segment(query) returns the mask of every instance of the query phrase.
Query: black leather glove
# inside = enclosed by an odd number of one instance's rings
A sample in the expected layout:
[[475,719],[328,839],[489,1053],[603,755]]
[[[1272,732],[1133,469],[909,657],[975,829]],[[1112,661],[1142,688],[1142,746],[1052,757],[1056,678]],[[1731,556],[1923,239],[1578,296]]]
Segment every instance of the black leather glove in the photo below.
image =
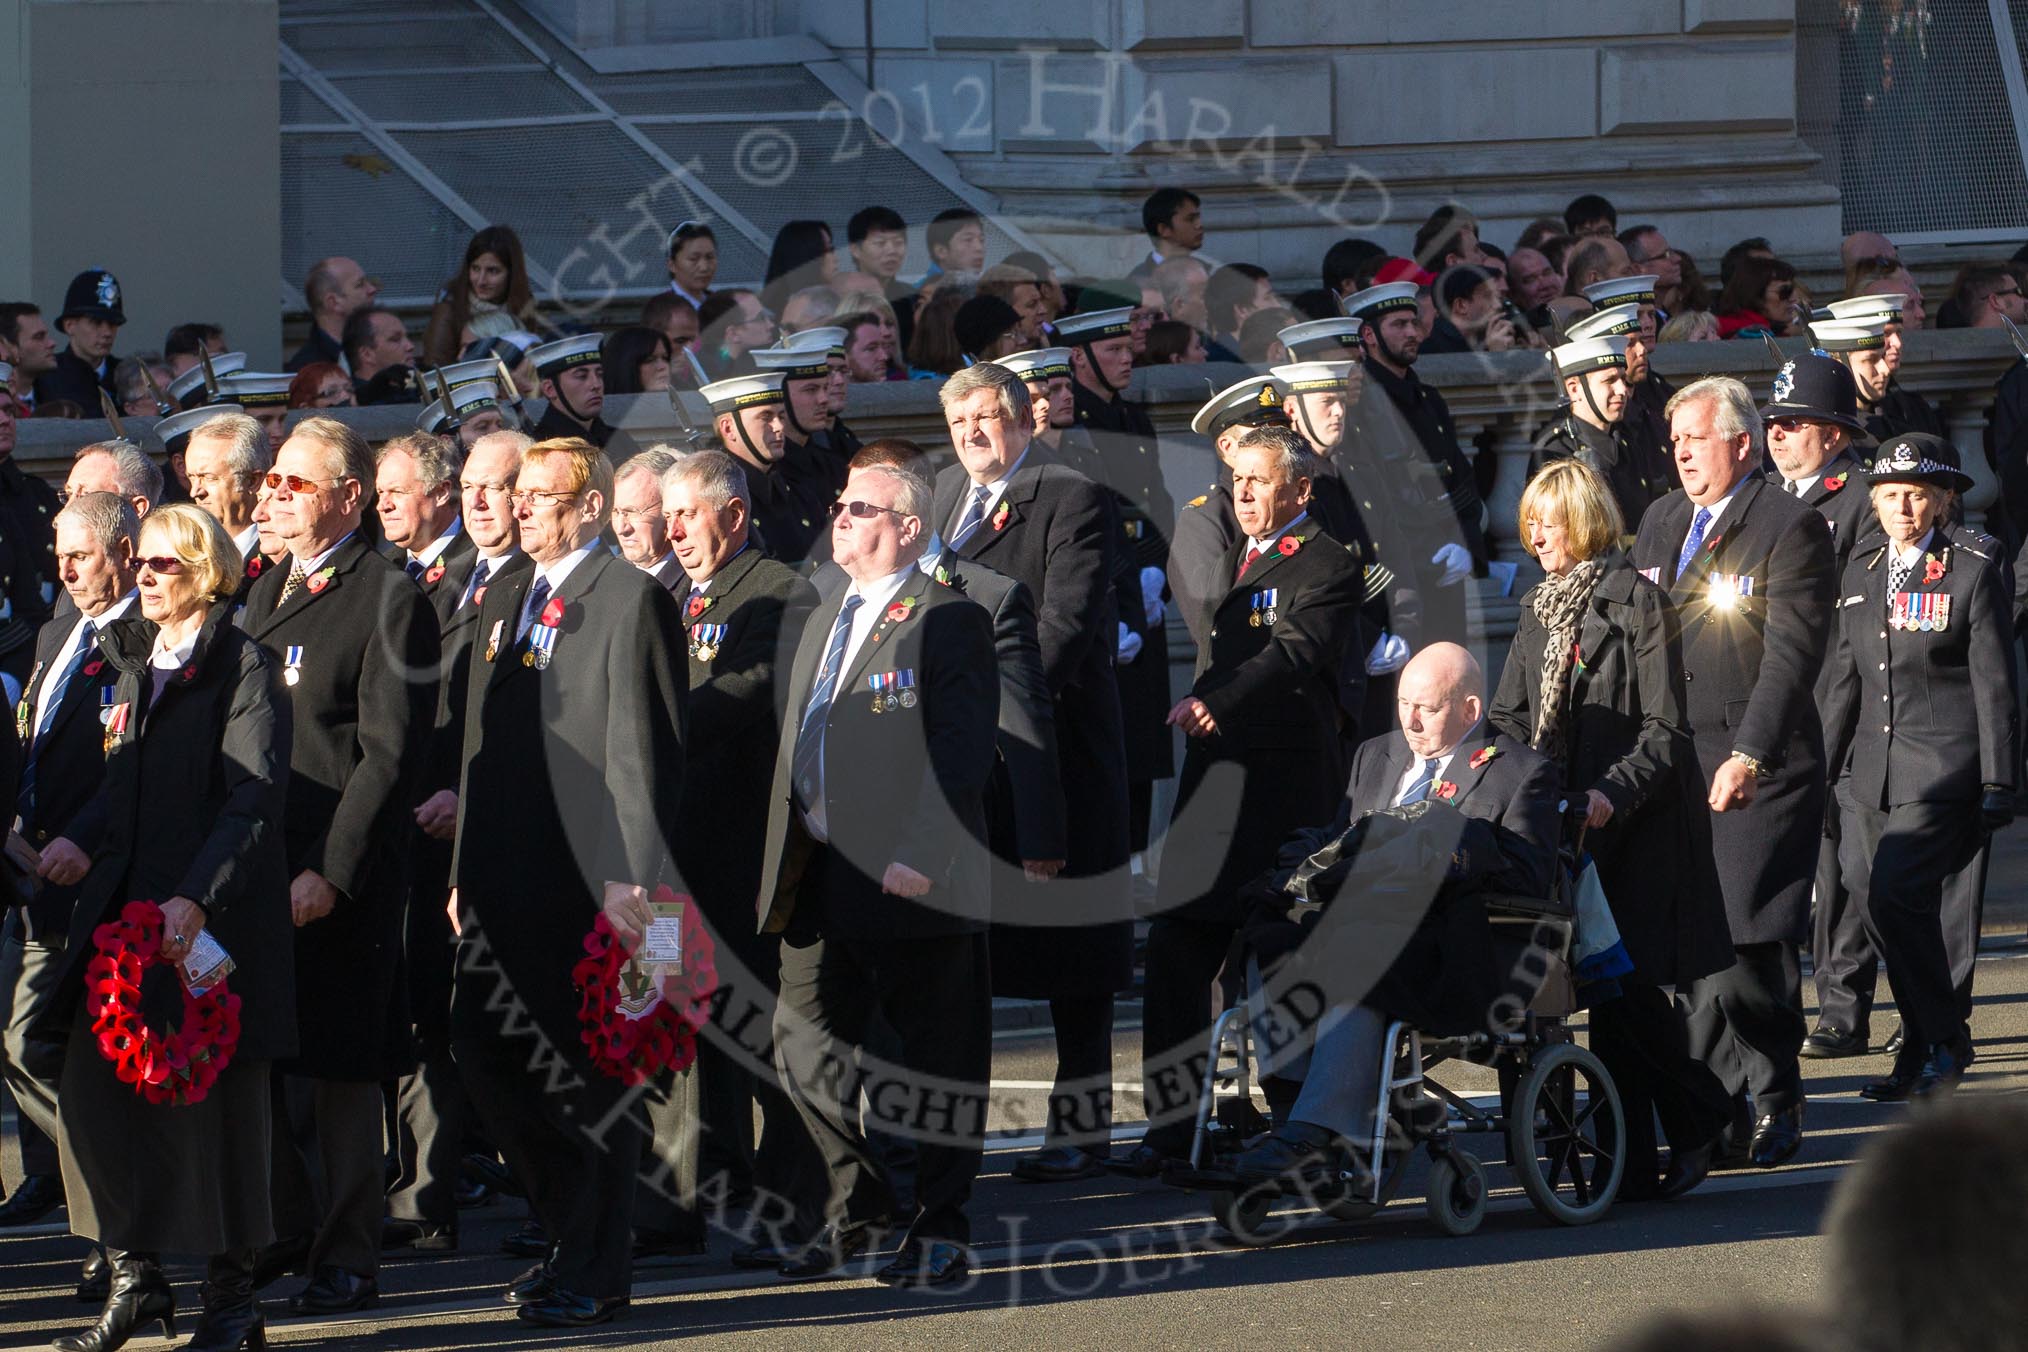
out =
[[2015,800],[2013,791],[1996,786],[1988,785],[1984,787],[1980,810],[1983,829],[1989,833],[1996,832],[2010,823],[2016,815]]

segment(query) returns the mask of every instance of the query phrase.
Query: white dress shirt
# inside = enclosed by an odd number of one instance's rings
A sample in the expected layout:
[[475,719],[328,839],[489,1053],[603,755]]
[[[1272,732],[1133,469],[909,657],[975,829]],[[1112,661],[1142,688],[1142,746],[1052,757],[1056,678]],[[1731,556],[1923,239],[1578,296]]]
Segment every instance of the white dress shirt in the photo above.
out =
[[462,531],[462,521],[460,517],[454,519],[450,526],[419,553],[412,553],[408,556],[413,561],[421,563],[426,568],[435,563]]
[[[827,651],[829,636],[845,603],[846,596],[857,595],[864,599],[854,613],[832,696],[833,707],[851,693],[846,686],[846,673],[852,669],[856,655],[895,596],[910,579],[920,575],[913,562],[908,567],[864,585],[855,582],[840,599],[825,628]],[[825,771],[824,746],[819,742],[815,791],[804,814],[805,825],[814,840],[828,842],[825,806]],[[798,728],[806,711],[798,710]],[[824,655],[821,651],[817,660],[821,663]]]
[[[1029,451],[1025,449],[1001,476],[985,485],[989,494],[978,530],[987,530],[1000,500],[1013,476],[1019,471]],[[978,485],[969,479],[953,516],[949,523],[949,532],[944,538],[954,539],[959,526],[968,514]]]
[[137,597],[137,592],[129,592],[96,617],[78,616],[62,649],[43,673],[40,689],[33,692],[38,700],[34,733],[37,738],[43,734],[56,710],[58,702],[50,697],[55,693],[51,683],[58,679],[81,647],[84,626],[88,622],[93,625],[95,634],[103,632],[105,628],[133,608]]
[[233,542],[243,563],[251,560],[258,548],[258,525],[250,524],[243,532],[233,537]]
[[1747,482],[1743,479],[1716,503],[1701,509],[1694,502],[1691,523],[1678,545],[1677,557],[1681,557],[1682,547],[1689,542],[1691,533],[1695,528],[1695,518],[1697,510],[1708,510],[1711,515],[1703,539],[1708,542],[1721,527],[1726,512],[1740,489]]
[[[1422,775],[1426,759],[1418,756],[1411,751],[1409,768],[1398,781],[1390,800],[1390,806],[1400,806],[1409,789]],[[1457,748],[1434,758],[1436,765],[1428,796],[1435,797],[1435,783],[1442,781],[1448,766],[1455,757]]]
[[[542,607],[533,607],[529,604],[533,595],[525,596],[521,615],[516,632],[516,642],[523,638],[539,616],[541,608],[547,606],[549,600],[556,597],[563,583],[572,572],[600,546],[596,536],[592,541],[550,565],[536,565],[535,577],[548,581],[548,593],[542,602]],[[532,594],[534,583],[531,579],[530,590]]]

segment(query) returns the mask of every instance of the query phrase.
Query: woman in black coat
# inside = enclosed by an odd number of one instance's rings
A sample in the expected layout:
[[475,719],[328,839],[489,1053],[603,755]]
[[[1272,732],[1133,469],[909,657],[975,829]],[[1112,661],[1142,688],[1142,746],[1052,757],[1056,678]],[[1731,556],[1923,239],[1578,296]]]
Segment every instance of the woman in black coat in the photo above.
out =
[[[1687,729],[1682,664],[1667,597],[1613,549],[1624,528],[1609,487],[1595,469],[1571,459],[1545,465],[1524,492],[1519,511],[1521,539],[1549,575],[1527,594],[1489,718],[1501,731],[1529,743],[1562,765],[1571,805],[1588,804],[1586,842],[1634,970],[1620,981],[1622,994],[1592,1010],[1592,1042],[1620,1090],[1628,1121],[1627,1166],[1622,1197],[1676,1196],[1701,1182],[1731,1115],[1730,1099],[1709,1069],[1691,1059],[1680,1014],[1663,988],[1681,987],[1734,961],[1714,878],[1698,882],[1714,868],[1702,806],[1702,776]],[[1666,1177],[1659,1168],[1653,1121],[1657,1114],[1674,1151]]]
[[[173,1322],[174,1298],[155,1261],[160,1252],[209,1253],[202,1323],[187,1348],[223,1352],[260,1336],[250,1272],[257,1248],[273,1240],[269,1202],[270,1062],[294,1054],[293,934],[280,827],[290,742],[289,707],[262,649],[230,623],[240,559],[220,527],[197,507],[177,504],[151,513],[140,535],[139,619],[121,621],[100,636],[101,653],[119,673],[107,734],[109,748],[104,787],[74,825],[69,849],[53,841],[44,864],[53,879],[91,858],[73,921],[69,959],[48,1018],[70,1031],[59,1091],[59,1138],[72,1230],[108,1249],[112,1290],[97,1326],[55,1346],[100,1352],[120,1346],[141,1324]],[[84,989],[93,931],[135,900],[155,901],[163,908],[163,955],[180,963],[202,929],[234,960],[227,987],[240,1000],[238,1048],[204,1099],[186,1105],[150,1104],[99,1053]],[[152,1026],[180,1003],[175,975],[167,965],[148,968],[141,999]]]

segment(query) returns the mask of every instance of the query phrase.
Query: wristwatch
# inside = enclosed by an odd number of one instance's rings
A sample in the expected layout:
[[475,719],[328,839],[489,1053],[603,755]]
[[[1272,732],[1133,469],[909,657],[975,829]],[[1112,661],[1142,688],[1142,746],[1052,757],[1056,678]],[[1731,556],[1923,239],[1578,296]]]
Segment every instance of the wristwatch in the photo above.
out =
[[1759,779],[1767,776],[1768,770],[1765,764],[1752,756],[1740,751],[1734,751],[1731,758],[1741,764],[1753,778]]

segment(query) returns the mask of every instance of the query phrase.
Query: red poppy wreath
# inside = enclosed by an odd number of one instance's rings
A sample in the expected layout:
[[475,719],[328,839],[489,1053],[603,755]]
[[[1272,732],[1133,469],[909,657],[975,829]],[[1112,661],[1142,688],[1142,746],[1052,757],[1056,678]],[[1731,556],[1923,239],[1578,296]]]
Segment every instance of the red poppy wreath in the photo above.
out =
[[139,899],[126,904],[119,918],[96,927],[92,938],[96,952],[86,969],[88,1007],[99,1053],[114,1066],[118,1078],[151,1104],[187,1105],[202,1102],[232,1058],[240,1036],[240,1000],[222,980],[199,996],[177,981],[183,997],[182,1015],[172,1030],[151,1028],[142,1014],[142,976],[150,966],[176,964],[162,954],[164,920],[158,904]]
[[709,1020],[717,982],[714,942],[693,899],[662,885],[654,894],[655,904],[682,903],[681,971],[653,970],[635,961],[618,933],[601,913],[584,941],[585,956],[576,963],[571,977],[580,994],[580,1036],[595,1070],[630,1086],[642,1083],[666,1067],[678,1071],[688,1068],[696,1057],[695,1035]]

